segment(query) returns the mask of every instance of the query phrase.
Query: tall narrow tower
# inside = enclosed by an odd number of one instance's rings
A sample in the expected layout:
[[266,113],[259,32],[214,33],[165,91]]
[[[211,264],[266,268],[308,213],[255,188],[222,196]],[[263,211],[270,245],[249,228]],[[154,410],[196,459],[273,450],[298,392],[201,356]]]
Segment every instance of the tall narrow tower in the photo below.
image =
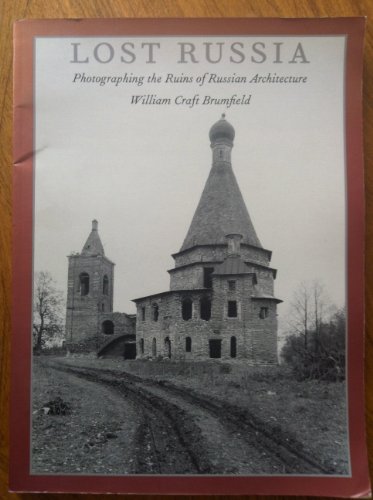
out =
[[68,255],[68,285],[66,319],[66,336],[67,344],[80,344],[84,347],[94,347],[101,327],[100,318],[102,314],[112,312],[113,305],[114,264],[105,256],[103,246],[98,233],[98,220],[92,220],[92,229],[80,253]]

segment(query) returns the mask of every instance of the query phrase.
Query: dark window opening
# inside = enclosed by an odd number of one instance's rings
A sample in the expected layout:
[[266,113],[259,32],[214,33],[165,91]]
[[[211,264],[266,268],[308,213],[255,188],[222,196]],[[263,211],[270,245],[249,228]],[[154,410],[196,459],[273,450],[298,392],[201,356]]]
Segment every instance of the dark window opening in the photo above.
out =
[[236,358],[237,350],[237,346],[236,337],[234,336],[232,336],[230,340],[230,354],[231,358]]
[[109,293],[109,280],[106,274],[103,279],[103,293],[104,295],[108,295]]
[[186,341],[185,348],[186,352],[191,352],[192,345],[192,341],[191,337],[186,337]]
[[223,150],[219,150],[219,155],[221,159],[223,156]]
[[103,302],[101,305],[101,311],[104,312],[105,310],[105,305]]
[[235,301],[228,301],[228,317],[234,318],[232,317],[237,317],[237,302]]
[[211,317],[211,301],[209,298],[205,297],[201,299],[200,304],[200,315],[201,319],[208,321]]
[[141,307],[141,317],[142,321],[145,321],[146,317],[146,309],[143,305],[143,307]]
[[203,283],[204,288],[212,288],[212,274],[214,270],[214,268],[207,267],[205,268],[204,269],[204,285]]
[[114,323],[110,320],[105,320],[102,324],[102,333],[108,335],[110,335],[114,334]]
[[156,340],[157,339],[153,338],[152,343],[152,357],[155,358],[157,354],[157,351]]
[[169,338],[170,337],[166,337],[164,341],[165,353],[166,357],[171,358],[171,342]]
[[85,296],[88,295],[89,291],[89,275],[86,273],[84,272],[79,275],[79,288],[80,294],[81,296]]
[[268,311],[269,313],[268,307],[261,307],[260,310],[259,317],[262,319],[264,319],[268,317]]
[[232,280],[229,280],[228,283],[228,287],[229,291],[235,291],[236,289],[236,281]]
[[221,340],[219,339],[211,339],[213,340],[209,340],[209,354],[210,358],[221,358]]
[[124,351],[123,353],[124,359],[136,359],[136,343],[134,342],[126,342],[124,345]]
[[183,320],[188,320],[192,318],[192,300],[188,298],[187,298],[182,301],[182,316]]
[[144,340],[142,337],[140,340],[140,350],[141,354],[144,354]]
[[153,304],[152,307],[152,317],[153,321],[158,321],[159,315],[159,308],[158,304]]

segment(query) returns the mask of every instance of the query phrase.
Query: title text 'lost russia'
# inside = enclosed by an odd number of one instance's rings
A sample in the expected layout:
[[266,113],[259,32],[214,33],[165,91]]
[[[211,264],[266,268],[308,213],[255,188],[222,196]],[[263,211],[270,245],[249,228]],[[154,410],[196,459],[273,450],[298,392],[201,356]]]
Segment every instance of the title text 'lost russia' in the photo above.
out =
[[[176,60],[177,64],[193,64],[204,63],[217,64],[221,62],[229,62],[235,64],[240,64],[246,61],[252,63],[262,63],[266,61],[278,64],[286,63],[291,64],[299,63],[304,64],[310,63],[302,44],[299,40],[286,41],[277,41],[270,43],[262,41],[255,41],[251,43],[236,41],[230,44],[223,42],[205,42],[201,44],[188,42],[177,42],[175,48],[178,55]],[[80,64],[88,64],[92,60],[101,64],[105,64],[117,61],[123,63],[131,64],[139,60],[149,64],[156,64],[162,51],[160,42],[143,41],[137,42],[127,41],[121,42],[120,39],[114,43],[105,41],[95,44],[93,51],[88,49],[83,42],[72,42],[72,58],[69,63]],[[169,60],[169,50],[167,53],[167,60]]]
[[208,95],[200,96],[198,93],[191,97],[188,97],[181,95],[171,98],[160,97],[156,94],[147,94],[143,95],[132,95],[131,100],[131,104],[150,105],[170,105],[172,104],[186,106],[191,108],[197,105],[224,105],[228,108],[234,105],[250,105],[251,94],[247,95],[238,96],[235,94],[227,98],[216,98]]

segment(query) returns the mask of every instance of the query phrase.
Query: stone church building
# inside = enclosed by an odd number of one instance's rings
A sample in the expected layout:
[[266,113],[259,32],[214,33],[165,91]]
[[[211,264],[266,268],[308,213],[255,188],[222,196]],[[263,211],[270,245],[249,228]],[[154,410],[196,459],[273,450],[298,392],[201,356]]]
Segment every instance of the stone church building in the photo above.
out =
[[137,316],[113,312],[114,265],[105,255],[97,230],[97,221],[93,221],[92,230],[81,253],[69,256],[68,291],[66,330],[68,345],[75,350],[79,345],[83,351],[89,346],[100,355],[121,355],[125,357],[187,359],[231,358],[244,359],[254,363],[277,363],[277,304],[282,302],[274,296],[274,281],[277,271],[270,267],[271,251],[263,248],[256,233],[232,169],[231,156],[235,132],[224,116],[211,127],[209,135],[212,152],[212,167],[194,216],[181,249],[173,255],[175,267],[170,270],[170,290],[135,299]]

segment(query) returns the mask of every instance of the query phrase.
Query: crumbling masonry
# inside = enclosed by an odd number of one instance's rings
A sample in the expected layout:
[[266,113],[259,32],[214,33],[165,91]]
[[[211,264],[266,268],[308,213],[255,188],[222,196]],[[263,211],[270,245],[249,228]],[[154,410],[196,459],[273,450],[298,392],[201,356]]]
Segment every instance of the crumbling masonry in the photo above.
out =
[[175,267],[170,270],[170,290],[136,299],[137,316],[112,312],[113,302],[114,265],[105,255],[97,230],[97,221],[93,221],[92,231],[81,253],[69,256],[68,296],[66,330],[68,345],[71,350],[94,350],[101,355],[120,355],[126,358],[162,358],[198,360],[213,358],[231,359],[235,358],[261,364],[277,363],[277,304],[282,301],[274,297],[274,281],[277,271],[270,267],[271,252],[263,248],[257,236],[232,169],[231,154],[235,132],[224,116],[211,127],[209,136],[212,150],[212,167],[187,235],[179,252],[174,254]]

